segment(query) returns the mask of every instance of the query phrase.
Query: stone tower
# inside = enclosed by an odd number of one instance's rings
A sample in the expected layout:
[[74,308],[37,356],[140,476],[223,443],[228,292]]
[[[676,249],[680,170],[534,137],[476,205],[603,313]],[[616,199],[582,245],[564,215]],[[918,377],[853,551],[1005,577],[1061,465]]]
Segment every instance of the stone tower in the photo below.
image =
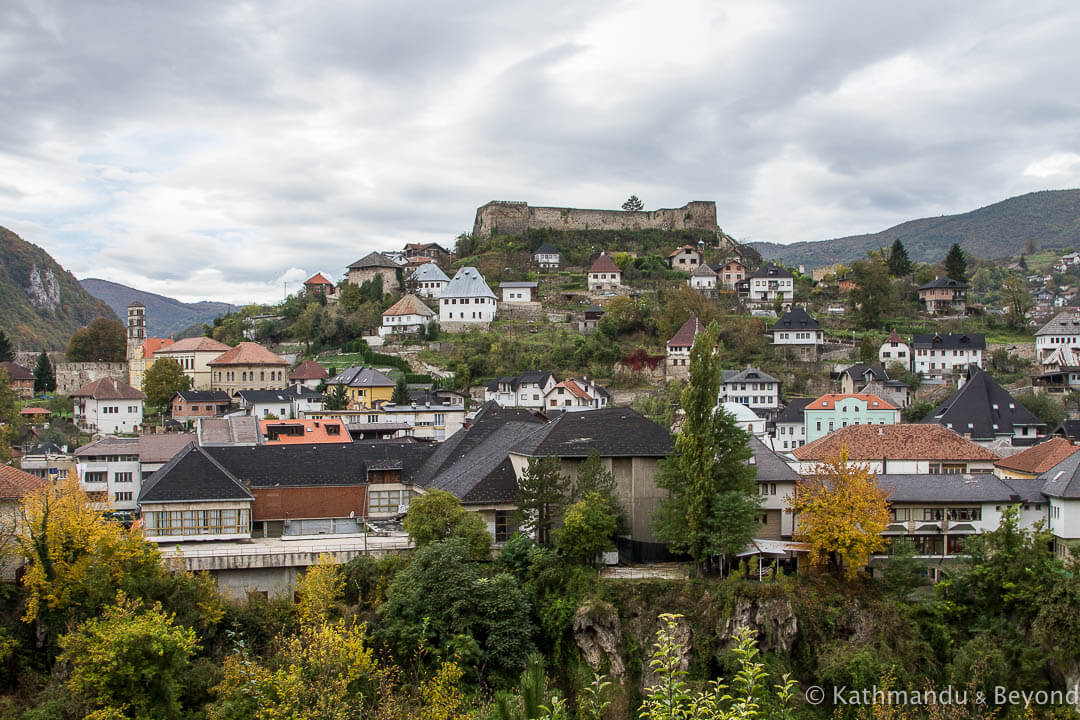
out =
[[146,339],[146,309],[144,305],[136,301],[128,305],[127,334],[127,358],[130,366],[136,355],[136,351],[143,346]]

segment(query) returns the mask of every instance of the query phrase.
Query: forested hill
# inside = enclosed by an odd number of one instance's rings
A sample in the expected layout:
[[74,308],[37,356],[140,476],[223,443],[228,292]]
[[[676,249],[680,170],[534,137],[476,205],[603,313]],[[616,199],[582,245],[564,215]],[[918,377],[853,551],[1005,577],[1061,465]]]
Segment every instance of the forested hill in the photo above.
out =
[[939,262],[953,243],[958,243],[969,254],[988,259],[1016,256],[1023,252],[1030,238],[1040,248],[1058,249],[1067,247],[1080,248],[1080,189],[1034,192],[1005,200],[967,213],[908,221],[877,233],[851,236],[829,240],[784,245],[760,242],[750,243],[765,259],[780,259],[789,266],[805,265],[808,269],[837,262],[848,262],[865,258],[867,251],[890,246],[897,238],[903,242],[912,261]]
[[88,278],[81,281],[82,286],[92,295],[107,303],[119,317],[126,318],[128,305],[136,301],[141,302],[146,308],[147,316],[148,336],[170,337],[191,326],[211,322],[215,317],[231,310],[233,306],[227,303],[204,301],[196,303],[185,303],[175,299],[140,290],[114,282],[96,278]]
[[0,327],[17,349],[31,351],[42,350],[63,350],[73,332],[100,316],[114,318],[114,313],[107,304],[89,294],[72,274],[64,269],[43,249],[22,239],[8,229],[0,227]]

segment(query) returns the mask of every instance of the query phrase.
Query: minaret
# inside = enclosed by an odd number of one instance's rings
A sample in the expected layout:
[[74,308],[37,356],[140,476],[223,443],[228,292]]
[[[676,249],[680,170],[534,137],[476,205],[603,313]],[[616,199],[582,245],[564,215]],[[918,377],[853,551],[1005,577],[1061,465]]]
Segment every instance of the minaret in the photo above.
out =
[[129,369],[129,384],[137,388],[141,388],[141,373],[140,368],[142,359],[140,351],[146,338],[146,310],[144,305],[136,301],[128,305],[127,336],[127,358]]

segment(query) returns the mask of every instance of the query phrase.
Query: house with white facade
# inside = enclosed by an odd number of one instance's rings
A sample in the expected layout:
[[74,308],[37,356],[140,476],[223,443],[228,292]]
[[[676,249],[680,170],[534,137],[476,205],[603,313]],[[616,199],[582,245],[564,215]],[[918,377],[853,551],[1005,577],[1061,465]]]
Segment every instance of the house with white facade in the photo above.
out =
[[430,321],[435,318],[435,313],[422,302],[416,295],[406,294],[382,314],[382,324],[378,330],[378,334],[383,337],[398,335],[416,334],[425,329]]
[[924,417],[922,423],[935,423],[953,430],[978,443],[995,451],[1015,445],[1026,446],[1032,445],[1041,432],[1046,429],[1043,423],[1022,405],[1018,404],[1006,390],[983,370],[971,364],[964,373],[958,390]]
[[1055,351],[1065,348],[1080,350],[1080,308],[1074,308],[1057,314],[1036,332],[1036,353],[1038,361],[1045,366],[1046,362]]
[[809,360],[816,358],[824,344],[824,335],[819,323],[802,308],[795,307],[789,310],[771,327],[766,331],[771,337],[772,343],[778,351],[783,351],[795,358]]
[[951,430],[936,424],[901,424],[887,425],[848,425],[794,450],[793,454],[799,464],[794,469],[801,474],[810,474],[818,464],[839,456],[842,449],[846,450],[849,462],[863,464],[876,474],[904,474],[935,475],[992,473],[998,455]]
[[560,265],[560,254],[558,250],[547,242],[543,242],[533,253],[533,260],[540,268],[547,269],[557,269]]
[[298,416],[294,413],[292,388],[285,390],[246,390],[238,391],[234,396],[239,402],[240,408],[247,414],[258,419],[270,418],[285,419],[291,419]]
[[982,369],[984,360],[983,356],[986,348],[985,337],[980,334],[917,334],[913,336],[912,346],[913,358],[913,371],[925,377],[949,378],[967,370],[968,365],[973,364]]
[[794,515],[790,510],[789,498],[794,495],[798,477],[789,464],[757,436],[751,436],[749,445],[753,454],[748,462],[756,467],[755,479],[758,485],[761,500],[762,528],[755,534],[755,538],[780,540],[792,538],[794,526]]
[[610,255],[602,254],[591,264],[587,274],[587,284],[589,292],[613,291],[621,287],[622,273]]
[[544,407],[548,410],[561,410],[567,412],[574,412],[600,409],[606,407],[610,401],[610,395],[607,390],[597,385],[587,378],[569,378],[556,384],[544,394]]
[[409,292],[423,297],[434,298],[440,297],[443,290],[451,281],[438,265],[433,262],[429,262],[417,268],[406,280],[406,287]]
[[557,385],[557,381],[552,373],[545,371],[528,371],[515,376],[497,378],[488,383],[484,392],[484,402],[495,401],[503,408],[521,407],[526,408],[541,409],[545,407],[545,395]]
[[452,327],[462,324],[485,326],[494,319],[497,307],[497,298],[476,268],[467,266],[459,269],[452,280],[443,290],[439,298],[439,320],[441,325]]
[[774,429],[770,444],[773,450],[779,452],[788,452],[806,444],[804,409],[816,398],[792,398],[774,419]]
[[536,302],[539,300],[537,292],[538,284],[536,281],[508,281],[499,283],[499,288],[502,292],[502,301],[506,303],[519,303]]
[[745,405],[762,417],[771,417],[778,412],[780,405],[780,381],[758,369],[749,366],[742,370],[723,370],[722,375],[722,382],[719,395],[720,402],[732,402]]
[[737,425],[753,437],[764,438],[766,431],[766,420],[758,415],[752,410],[743,404],[729,401],[720,403],[716,407],[733,416]]
[[704,330],[696,315],[692,314],[687,320],[667,343],[666,348],[666,368],[668,376],[687,377],[689,373],[689,365],[690,353],[697,335]]
[[75,424],[81,429],[92,433],[112,434],[123,433],[137,433],[142,425],[145,394],[125,383],[108,378],[103,378],[86,385],[71,394]]
[[788,307],[794,298],[794,278],[791,273],[773,263],[768,263],[749,275],[749,302],[760,304],[770,304],[780,301]]
[[882,366],[887,368],[889,364],[896,363],[900,363],[907,369],[911,370],[913,358],[911,348],[894,329],[885,341],[880,347],[878,352],[879,360]]
[[867,425],[879,426],[894,425],[900,422],[900,409],[875,395],[831,393],[818,398],[804,408],[804,423],[807,443],[810,443],[836,430],[850,426]]
[[667,256],[667,260],[670,268],[690,273],[699,266],[703,264],[703,257],[701,252],[691,245],[685,245],[678,248]]
[[74,454],[75,470],[80,482],[80,487],[97,507],[123,513],[131,513],[136,510],[138,497],[144,482],[186,445],[194,440],[195,435],[167,433],[154,435],[143,435],[133,438],[104,437],[77,449]]
[[692,272],[687,282],[689,287],[698,290],[712,290],[716,288],[718,277],[716,271],[706,264],[701,264]]

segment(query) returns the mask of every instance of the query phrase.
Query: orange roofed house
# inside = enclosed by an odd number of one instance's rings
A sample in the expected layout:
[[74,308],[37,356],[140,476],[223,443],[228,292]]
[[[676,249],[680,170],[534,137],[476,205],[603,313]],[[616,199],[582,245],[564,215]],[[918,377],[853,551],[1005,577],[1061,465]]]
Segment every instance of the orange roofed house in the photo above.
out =
[[306,360],[299,365],[289,374],[287,379],[289,384],[298,387],[304,387],[310,390],[318,390],[320,385],[327,380],[329,376],[325,368],[315,360]]
[[242,342],[208,363],[212,376],[212,389],[225,391],[231,396],[241,390],[285,389],[286,385],[286,375],[289,365],[287,361],[258,344],[253,342]]
[[317,273],[303,283],[305,289],[309,294],[316,295],[321,295],[328,299],[336,297],[336,286],[327,278],[321,273]]
[[260,420],[259,425],[264,445],[273,445],[352,442],[352,438],[343,421],[338,419],[288,419],[286,420]]
[[[19,507],[23,497],[44,487],[48,483],[45,479],[4,464],[0,464],[0,537],[14,535],[19,529],[18,525],[20,517]],[[0,580],[13,580],[18,569],[22,564],[21,558],[0,556]]]
[[853,425],[894,425],[900,422],[900,411],[896,406],[873,394],[849,393],[850,394],[832,393],[819,397],[804,408],[804,419],[807,442],[812,442],[838,429]]
[[174,344],[173,339],[152,337],[146,339],[139,345],[132,347],[129,363],[129,385],[142,391],[146,373],[157,359],[156,353]]
[[794,450],[793,455],[800,463],[798,470],[801,474],[811,473],[817,464],[839,456],[842,450],[846,449],[849,461],[868,465],[871,471],[880,474],[935,474],[992,473],[999,456],[951,430],[937,424],[895,424],[891,425],[849,425]]
[[1021,452],[1002,459],[995,463],[996,474],[1005,479],[1034,479],[1047,472],[1064,460],[1080,450],[1080,446],[1075,445],[1065,437],[1054,437]]
[[180,365],[184,372],[192,381],[191,390],[211,390],[211,372],[209,363],[231,348],[227,345],[208,337],[184,338],[154,351],[155,362],[160,359],[167,358],[175,360]]

